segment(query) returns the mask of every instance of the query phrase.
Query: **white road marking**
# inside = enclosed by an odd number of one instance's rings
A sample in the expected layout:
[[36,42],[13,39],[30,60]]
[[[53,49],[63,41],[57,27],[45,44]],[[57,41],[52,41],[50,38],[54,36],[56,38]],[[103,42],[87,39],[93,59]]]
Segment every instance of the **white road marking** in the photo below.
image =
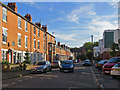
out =
[[11,83],[13,84],[17,83],[15,82]]
[[20,82],[24,80],[19,80],[19,82]]

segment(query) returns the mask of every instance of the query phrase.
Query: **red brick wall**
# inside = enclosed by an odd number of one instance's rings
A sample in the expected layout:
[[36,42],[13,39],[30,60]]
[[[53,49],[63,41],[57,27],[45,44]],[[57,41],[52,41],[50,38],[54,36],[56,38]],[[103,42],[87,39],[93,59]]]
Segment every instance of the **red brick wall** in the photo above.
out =
[[[1,50],[2,46],[2,13],[0,13],[0,61],[2,61],[2,54]],[[2,6],[0,4],[0,12],[2,12]]]

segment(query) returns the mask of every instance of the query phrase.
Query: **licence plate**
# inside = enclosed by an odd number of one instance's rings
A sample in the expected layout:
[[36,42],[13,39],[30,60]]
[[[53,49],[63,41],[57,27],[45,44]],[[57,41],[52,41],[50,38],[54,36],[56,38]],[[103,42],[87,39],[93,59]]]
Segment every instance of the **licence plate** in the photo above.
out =
[[100,66],[99,64],[98,66]]
[[109,71],[105,71],[105,73],[111,73]]
[[69,70],[64,70],[65,72]]

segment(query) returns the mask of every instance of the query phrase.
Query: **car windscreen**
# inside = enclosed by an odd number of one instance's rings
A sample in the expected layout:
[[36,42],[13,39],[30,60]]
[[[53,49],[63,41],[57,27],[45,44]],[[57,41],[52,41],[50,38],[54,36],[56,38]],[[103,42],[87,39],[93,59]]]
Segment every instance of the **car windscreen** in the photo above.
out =
[[39,62],[35,65],[45,65],[45,62]]
[[54,61],[53,63],[58,63],[58,61]]
[[108,61],[104,60],[101,60],[103,61],[99,61],[98,64],[103,64]]
[[116,63],[120,62],[120,58],[112,58],[107,62],[110,63]]
[[120,67],[120,64],[117,64],[113,67]]
[[61,64],[72,64],[72,62],[70,61],[62,61]]

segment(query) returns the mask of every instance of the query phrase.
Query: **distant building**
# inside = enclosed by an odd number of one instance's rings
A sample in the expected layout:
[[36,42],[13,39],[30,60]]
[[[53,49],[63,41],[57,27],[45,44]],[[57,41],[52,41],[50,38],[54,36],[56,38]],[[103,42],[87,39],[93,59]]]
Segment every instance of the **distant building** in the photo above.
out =
[[100,51],[99,47],[95,46],[94,48],[93,46],[94,56],[94,57],[98,57],[100,52]]

